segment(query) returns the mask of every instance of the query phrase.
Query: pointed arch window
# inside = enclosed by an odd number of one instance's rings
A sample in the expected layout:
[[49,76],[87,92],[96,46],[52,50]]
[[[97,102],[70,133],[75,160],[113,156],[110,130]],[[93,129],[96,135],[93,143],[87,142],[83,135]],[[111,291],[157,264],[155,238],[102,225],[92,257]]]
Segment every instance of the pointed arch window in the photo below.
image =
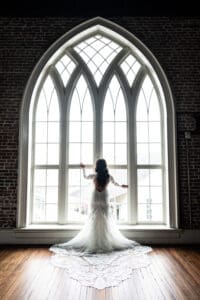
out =
[[[111,80],[108,86],[104,102],[103,113],[103,157],[109,162],[110,166],[110,170],[117,182],[123,182],[127,183],[127,171],[128,167],[127,158],[127,120],[126,105],[123,92],[119,81],[115,74]],[[110,203],[116,220],[121,221],[127,221],[127,191],[118,187],[114,187],[110,184]]]
[[119,183],[129,185],[128,190],[110,186],[110,205],[117,222],[128,224],[167,224],[173,227],[177,227],[176,179],[175,140],[175,118],[172,98],[167,80],[160,66],[149,50],[132,35],[105,20],[101,19],[83,28],[77,27],[75,35],[68,34],[52,46],[42,61],[43,66],[37,66],[33,74],[32,85],[28,84],[24,99],[25,106],[28,114],[24,113],[22,121],[26,125],[21,128],[21,136],[25,136],[26,145],[21,148],[21,187],[20,194],[23,200],[19,210],[19,226],[30,224],[56,224],[83,223],[89,212],[90,198],[92,187],[91,182],[83,178],[80,162],[86,163],[87,173],[93,172],[95,161],[102,156],[107,160],[110,172]]
[[161,116],[161,109],[155,89],[148,75],[147,74],[142,85],[138,99],[136,115],[137,133],[137,187],[138,195],[137,193],[138,205],[138,222],[157,222],[162,221],[165,213],[164,196],[163,190],[164,180],[164,166],[163,159],[162,136],[163,136],[162,132],[163,124]]
[[73,91],[70,107],[69,119],[69,123],[68,125],[69,129],[68,150],[69,148],[68,169],[68,221],[83,221],[88,214],[89,210],[89,203],[91,188],[90,184],[83,177],[82,171],[80,169],[80,162],[83,162],[92,168],[93,162],[93,151],[94,146],[93,137],[93,110],[92,101],[89,89],[85,79],[83,75],[81,75],[77,82]]
[[59,159],[60,132],[59,128],[60,124],[60,117],[58,97],[51,77],[48,75],[39,94],[38,101],[35,108],[35,114],[33,124],[33,133],[34,137],[33,140],[32,172],[32,202],[31,216],[32,222],[48,222],[57,221],[58,199],[58,181]]

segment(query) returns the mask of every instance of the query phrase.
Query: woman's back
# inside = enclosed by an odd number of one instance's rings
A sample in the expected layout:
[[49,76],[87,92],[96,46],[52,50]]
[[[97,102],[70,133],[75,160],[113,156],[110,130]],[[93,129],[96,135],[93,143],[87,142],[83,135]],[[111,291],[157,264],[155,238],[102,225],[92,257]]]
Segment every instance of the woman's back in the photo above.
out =
[[109,176],[106,180],[104,184],[100,184],[98,180],[98,176],[95,176],[94,178],[94,182],[95,188],[98,192],[102,192],[106,189],[108,184],[110,180],[110,174]]

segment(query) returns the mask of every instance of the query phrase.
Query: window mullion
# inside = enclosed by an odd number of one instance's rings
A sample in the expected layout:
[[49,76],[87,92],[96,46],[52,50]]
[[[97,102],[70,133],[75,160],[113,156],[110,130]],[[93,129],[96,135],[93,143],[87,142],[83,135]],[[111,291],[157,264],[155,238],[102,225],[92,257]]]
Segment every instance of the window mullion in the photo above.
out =
[[136,125],[136,117],[137,103],[137,99],[139,94],[140,88],[145,76],[145,69],[141,68],[136,77],[128,99],[129,110],[128,108],[129,117],[128,124],[129,124],[128,137],[129,145],[128,143],[129,151],[129,182],[130,187],[129,189],[130,197],[129,206],[130,204],[129,215],[129,221],[132,225],[137,223],[138,216],[137,218],[138,211],[137,198],[137,148]]
[[137,179],[136,181],[137,176],[136,163],[137,165],[136,156],[136,138],[135,123],[136,125],[135,118],[134,107],[129,98],[128,121],[128,147],[129,151],[128,156],[128,166],[129,164],[128,172],[129,192],[128,199],[129,197],[128,206],[128,219],[129,223],[134,224],[136,224],[137,220],[137,200],[136,202],[137,196]]
[[65,224],[67,219],[67,203],[66,199],[67,191],[67,176],[68,172],[66,172],[66,162],[68,147],[66,147],[67,145],[67,131],[68,125],[67,127],[66,112],[66,107],[65,98],[63,94],[61,97],[60,95],[60,162],[59,173],[58,202],[58,223],[61,224]]
[[95,95],[94,94],[95,111],[95,115],[94,134],[94,161],[95,161],[101,157],[102,157],[103,150],[102,147],[103,131],[102,127],[103,123],[102,124],[103,115],[102,117],[103,105],[103,94],[101,89],[98,91],[100,92]]

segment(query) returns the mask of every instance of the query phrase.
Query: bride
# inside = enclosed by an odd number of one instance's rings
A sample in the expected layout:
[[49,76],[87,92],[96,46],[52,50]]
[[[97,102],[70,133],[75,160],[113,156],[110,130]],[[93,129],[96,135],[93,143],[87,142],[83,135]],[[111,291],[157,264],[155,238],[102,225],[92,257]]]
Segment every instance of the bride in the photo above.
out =
[[76,250],[83,253],[98,253],[109,252],[115,250],[121,250],[131,248],[141,247],[139,243],[128,239],[122,235],[117,226],[109,209],[108,193],[107,188],[110,183],[123,188],[127,188],[128,186],[123,184],[121,185],[115,182],[114,178],[110,175],[108,170],[106,161],[104,159],[100,159],[96,161],[95,174],[91,174],[87,176],[85,170],[85,165],[81,163],[80,166],[83,170],[83,176],[87,179],[93,180],[94,185],[94,189],[92,194],[91,205],[91,211],[87,221],[82,229],[74,238],[69,241],[65,243],[58,244],[51,246],[50,250],[56,253],[60,250]]

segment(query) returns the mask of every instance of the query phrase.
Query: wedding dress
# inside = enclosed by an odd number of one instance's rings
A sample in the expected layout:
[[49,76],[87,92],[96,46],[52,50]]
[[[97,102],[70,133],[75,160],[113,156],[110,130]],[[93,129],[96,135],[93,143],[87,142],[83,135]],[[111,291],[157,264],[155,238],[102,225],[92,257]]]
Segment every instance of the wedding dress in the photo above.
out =
[[[59,248],[62,249],[75,249],[80,252],[91,253],[98,253],[107,252],[115,250],[120,250],[130,248],[134,248],[140,245],[136,242],[128,239],[124,237],[117,227],[117,226],[109,209],[108,192],[107,187],[101,191],[98,191],[95,187],[92,194],[91,205],[91,212],[87,221],[82,229],[74,238],[69,241],[65,243],[54,245],[49,249],[54,252],[59,252]],[[86,179],[95,179],[96,174],[91,174],[86,176],[84,168],[83,170],[83,174]],[[108,183],[111,182],[116,186],[120,186],[114,179],[111,175]]]
[[[108,192],[107,188],[100,191],[95,188],[93,189],[91,203],[91,211],[87,221],[80,232],[68,242],[52,245],[49,250],[57,254],[53,257],[52,257],[54,265],[65,268],[67,269],[72,278],[81,281],[82,284],[98,288],[102,288],[110,286],[117,285],[120,281],[130,277],[133,269],[139,268],[148,265],[149,263],[145,254],[151,251],[151,247],[143,246],[138,243],[127,238],[120,232],[109,209]],[[83,168],[83,173],[85,178],[95,180],[95,174],[88,175],[87,177]],[[112,183],[117,186],[120,186],[111,175],[108,183]],[[68,259],[73,256],[73,261]]]

